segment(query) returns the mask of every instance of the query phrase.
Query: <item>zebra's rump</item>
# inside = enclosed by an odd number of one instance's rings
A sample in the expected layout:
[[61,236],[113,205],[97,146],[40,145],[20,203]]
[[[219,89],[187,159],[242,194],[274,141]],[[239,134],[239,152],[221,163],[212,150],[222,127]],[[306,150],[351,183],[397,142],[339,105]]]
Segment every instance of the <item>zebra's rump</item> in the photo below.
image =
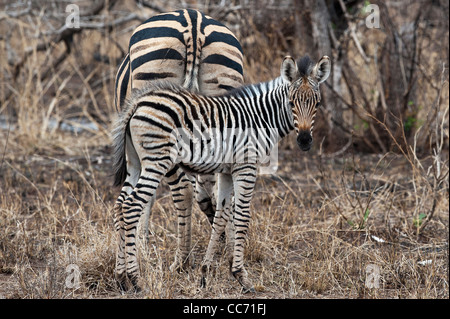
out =
[[129,47],[131,66],[131,75],[133,82],[133,88],[140,88],[148,81],[166,79],[192,90],[210,94],[219,94],[229,89],[243,84],[243,58],[242,49],[239,42],[230,30],[222,24],[198,11],[188,9],[157,15],[138,26],[131,37]]

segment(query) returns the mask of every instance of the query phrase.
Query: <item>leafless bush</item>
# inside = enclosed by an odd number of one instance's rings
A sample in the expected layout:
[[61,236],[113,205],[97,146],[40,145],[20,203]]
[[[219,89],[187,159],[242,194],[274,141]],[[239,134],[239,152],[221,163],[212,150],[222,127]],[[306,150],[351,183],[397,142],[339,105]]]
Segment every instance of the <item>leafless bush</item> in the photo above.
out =
[[[448,1],[420,1],[374,2],[379,11],[379,28],[368,28],[366,21],[368,17],[367,2],[335,0],[311,1],[307,0],[261,1],[243,0],[230,2],[218,0],[205,3],[187,3],[175,1],[136,1],[134,7],[118,1],[97,1],[90,3],[81,0],[72,2],[80,7],[80,28],[66,27],[66,2],[44,1],[25,2],[7,6],[0,22],[8,31],[2,38],[8,59],[2,62],[2,110],[14,117],[21,116],[20,105],[35,105],[34,113],[47,124],[49,115],[61,109],[72,118],[79,115],[100,123],[100,130],[109,120],[109,114],[113,111],[111,91],[104,92],[104,83],[112,88],[116,65],[125,53],[129,34],[135,25],[156,13],[188,6],[199,9],[224,22],[240,38],[245,54],[245,70],[247,82],[256,82],[277,76],[281,59],[288,54],[298,57],[307,53],[315,58],[330,54],[333,62],[332,76],[323,90],[324,102],[318,118],[316,135],[323,144],[324,151],[335,152],[346,146],[351,138],[356,150],[374,152],[398,151],[386,131],[377,122],[384,123],[399,142],[404,134],[408,145],[412,145],[416,131],[423,126],[425,132],[443,117],[432,106],[437,99],[441,105],[448,105],[448,94],[440,85],[442,64],[449,60],[448,37]],[[415,142],[419,153],[431,151],[426,134],[421,134]],[[73,91],[70,83],[76,81],[81,84],[82,91]],[[21,100],[21,95],[38,97],[32,101]],[[91,42],[95,50],[85,50],[85,41]],[[444,82],[448,84],[448,64],[444,71]],[[65,115],[60,113],[56,119],[59,124]],[[66,103],[56,103],[52,96]],[[446,119],[444,126],[449,127]]]

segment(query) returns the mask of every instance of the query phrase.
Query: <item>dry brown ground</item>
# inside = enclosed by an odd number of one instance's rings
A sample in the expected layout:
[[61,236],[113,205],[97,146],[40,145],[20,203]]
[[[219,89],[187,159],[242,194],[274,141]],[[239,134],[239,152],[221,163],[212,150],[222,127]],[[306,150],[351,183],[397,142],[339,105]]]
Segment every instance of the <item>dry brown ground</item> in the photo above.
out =
[[[112,225],[111,209],[119,190],[111,186],[109,139],[103,133],[72,135],[60,132],[64,145],[43,150],[26,150],[18,135],[11,131],[2,163],[3,176],[0,180],[0,289],[0,298],[281,298],[448,298],[448,185],[436,191],[439,198],[434,216],[427,226],[417,234],[417,215],[430,209],[431,199],[422,197],[423,187],[416,178],[414,186],[410,165],[402,155],[389,154],[385,156],[346,153],[333,158],[318,155],[318,145],[309,154],[296,150],[289,141],[281,145],[278,174],[259,178],[252,205],[253,213],[246,255],[246,267],[257,291],[254,295],[242,295],[239,285],[229,274],[226,260],[219,254],[217,268],[206,289],[199,289],[199,265],[206,249],[210,229],[207,220],[196,207],[193,219],[193,246],[194,268],[186,273],[173,273],[167,268],[173,260],[176,243],[176,221],[173,203],[165,185],[161,188],[152,214],[150,243],[140,249],[143,292],[122,294],[116,288],[113,278],[115,254],[115,236]],[[366,282],[368,265],[376,265],[380,271],[379,288],[368,288]],[[81,273],[79,289],[73,289],[72,271],[69,265],[76,265]]]

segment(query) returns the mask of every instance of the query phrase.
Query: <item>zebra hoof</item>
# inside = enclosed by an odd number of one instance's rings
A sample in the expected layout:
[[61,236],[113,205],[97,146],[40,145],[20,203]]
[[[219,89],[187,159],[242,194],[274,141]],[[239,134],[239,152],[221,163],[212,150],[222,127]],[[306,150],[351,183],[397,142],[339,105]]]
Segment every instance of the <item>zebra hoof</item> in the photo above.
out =
[[116,282],[118,287],[121,292],[124,292],[128,290],[129,288],[127,282],[127,277],[125,273],[117,274],[116,272],[115,276]]
[[252,294],[257,292],[256,291],[254,287],[246,288],[247,287],[242,287],[242,294],[250,294],[248,293]]
[[118,287],[121,293],[126,293],[131,292],[138,293],[142,291],[142,290],[139,285],[135,282],[128,282],[125,278],[125,280],[116,281]]
[[129,288],[126,281],[127,280],[123,281],[122,280],[118,281],[116,280],[117,287],[122,293],[128,291],[128,287]]
[[249,293],[256,293],[255,289],[248,278],[248,274],[244,268],[242,268],[232,272],[232,274],[235,278],[241,285],[242,287],[242,293],[246,294]]
[[142,291],[142,289],[138,283],[138,281],[139,277],[132,277],[131,279],[130,277],[131,286],[132,284],[132,289],[134,293],[138,293]]
[[206,288],[206,277],[202,275],[201,279],[200,280],[200,287],[202,288]]
[[200,287],[202,288],[206,288],[206,278],[209,271],[209,267],[207,265],[203,265],[201,269],[202,275],[201,274]]

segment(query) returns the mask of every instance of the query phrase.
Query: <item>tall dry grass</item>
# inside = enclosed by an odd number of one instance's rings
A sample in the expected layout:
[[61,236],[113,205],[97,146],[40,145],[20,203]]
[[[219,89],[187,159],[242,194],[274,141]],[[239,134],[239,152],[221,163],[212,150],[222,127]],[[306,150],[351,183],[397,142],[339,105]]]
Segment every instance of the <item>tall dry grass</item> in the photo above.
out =
[[[448,298],[448,198],[445,193],[440,196],[434,217],[419,236],[416,231],[413,210],[416,201],[412,181],[404,175],[405,160],[395,154],[382,158],[364,157],[364,163],[373,163],[367,168],[349,158],[332,159],[308,158],[292,161],[279,171],[279,177],[260,177],[252,205],[253,213],[246,256],[247,268],[257,291],[252,297],[289,298]],[[1,195],[1,223],[4,228],[1,237],[1,269],[11,284],[8,290],[1,290],[4,297],[29,298],[241,298],[240,290],[230,274],[224,254],[218,254],[216,268],[206,289],[199,289],[200,272],[198,267],[205,252],[209,235],[208,221],[197,209],[193,217],[193,269],[184,273],[170,272],[168,268],[173,260],[176,246],[176,219],[173,205],[166,189],[162,190],[152,215],[150,243],[140,248],[143,293],[121,295],[114,282],[115,238],[110,211],[117,191],[108,187],[108,173],[94,162],[91,170],[87,161],[78,169],[76,164],[61,164],[57,161],[41,158],[33,163],[34,171],[27,171],[24,165],[10,170],[1,184],[8,190]],[[366,267],[373,264],[380,268],[380,285],[378,289],[366,287]],[[80,286],[76,289],[71,285],[69,265],[75,265],[80,271]],[[300,158],[299,151],[286,151],[291,157]],[[14,186],[21,182],[20,193]],[[370,213],[366,216],[364,210],[367,205]]]

